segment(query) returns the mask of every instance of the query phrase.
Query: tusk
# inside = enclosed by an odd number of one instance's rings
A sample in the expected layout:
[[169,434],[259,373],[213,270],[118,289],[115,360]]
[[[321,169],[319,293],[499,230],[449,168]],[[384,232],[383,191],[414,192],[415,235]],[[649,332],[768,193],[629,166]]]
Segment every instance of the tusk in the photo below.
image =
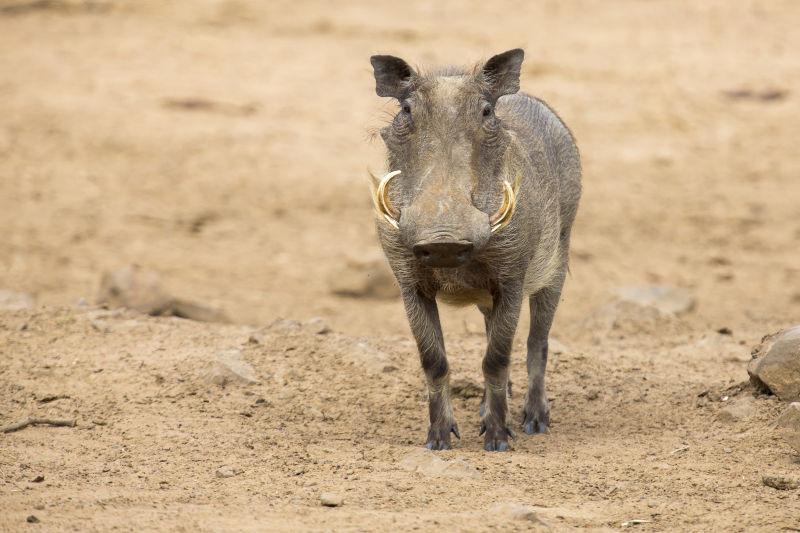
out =
[[514,190],[507,180],[504,180],[503,185],[503,193],[504,191],[503,201],[500,207],[496,213],[490,217],[490,221],[491,233],[494,233],[507,225],[510,221],[516,206],[516,194]]
[[392,207],[388,197],[388,184],[391,179],[402,172],[398,170],[386,174],[379,183],[375,192],[375,203],[377,211],[381,214],[386,221],[396,229],[400,228],[398,221],[399,216],[398,212]]

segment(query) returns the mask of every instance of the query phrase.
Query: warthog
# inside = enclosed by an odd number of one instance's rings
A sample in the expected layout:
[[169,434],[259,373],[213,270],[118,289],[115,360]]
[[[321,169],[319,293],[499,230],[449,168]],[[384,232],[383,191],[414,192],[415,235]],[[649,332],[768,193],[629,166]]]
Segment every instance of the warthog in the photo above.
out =
[[395,98],[401,107],[391,122],[380,131],[388,150],[388,173],[381,179],[373,179],[379,239],[399,284],[410,326],[416,341],[427,383],[430,420],[426,448],[437,450],[451,448],[451,433],[460,438],[449,395],[449,368],[435,299],[458,305],[475,304],[484,315],[488,342],[482,366],[485,383],[480,429],[486,451],[506,451],[514,434],[507,422],[510,353],[523,299],[528,296],[531,318],[527,347],[528,386],[522,416],[522,427],[527,434],[548,432],[549,408],[545,390],[545,371],[548,353],[548,335],[567,271],[570,234],[581,194],[580,155],[570,131],[551,108],[539,99],[518,92],[523,50],[515,49],[495,56],[471,70],[447,68],[426,73],[417,72],[400,58],[380,54],[371,58],[378,96]]

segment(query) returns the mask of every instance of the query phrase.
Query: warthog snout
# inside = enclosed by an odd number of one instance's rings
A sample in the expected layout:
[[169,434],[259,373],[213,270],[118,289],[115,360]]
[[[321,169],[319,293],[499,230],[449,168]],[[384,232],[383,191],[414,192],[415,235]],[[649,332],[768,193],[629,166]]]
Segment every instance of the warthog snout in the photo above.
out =
[[473,248],[473,243],[466,241],[442,240],[435,240],[431,241],[422,241],[413,245],[412,250],[416,258],[425,266],[448,268],[461,266],[469,260],[472,254]]

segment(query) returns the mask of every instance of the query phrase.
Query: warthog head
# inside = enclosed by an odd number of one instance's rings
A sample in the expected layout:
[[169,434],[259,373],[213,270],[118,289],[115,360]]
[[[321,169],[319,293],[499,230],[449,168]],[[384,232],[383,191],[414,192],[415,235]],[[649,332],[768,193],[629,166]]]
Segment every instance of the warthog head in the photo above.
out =
[[396,98],[401,106],[391,123],[380,131],[388,150],[389,173],[375,183],[375,203],[382,220],[399,232],[399,239],[423,265],[433,267],[456,267],[464,264],[487,243],[493,233],[502,230],[514,214],[518,176],[507,161],[512,136],[494,110],[500,96],[516,93],[519,88],[520,67],[525,53],[517,49],[497,55],[471,71],[447,70],[421,75],[400,58],[384,55],[372,56],[377,95]]

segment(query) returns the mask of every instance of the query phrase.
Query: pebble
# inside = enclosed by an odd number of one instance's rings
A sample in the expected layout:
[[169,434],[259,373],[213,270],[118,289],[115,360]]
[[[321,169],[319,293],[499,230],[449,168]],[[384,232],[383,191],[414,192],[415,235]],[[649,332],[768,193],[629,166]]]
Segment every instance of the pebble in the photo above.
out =
[[636,304],[647,307],[654,307],[663,313],[672,314],[681,314],[691,311],[695,306],[695,300],[687,290],[676,287],[665,285],[644,285],[640,286],[626,286],[620,287],[615,290],[616,295],[620,300]]
[[35,301],[32,295],[25,293],[6,290],[0,290],[0,310],[15,311],[33,308],[35,304]]
[[493,514],[502,514],[507,516],[512,519],[533,522],[544,524],[539,518],[535,509],[531,506],[515,502],[501,502],[491,506],[488,511]]
[[777,490],[794,490],[800,488],[800,481],[780,476],[764,476],[762,479],[763,484]]
[[800,455],[800,402],[793,402],[788,407],[780,416],[776,421],[775,425],[784,441],[788,444]]
[[221,467],[217,469],[215,473],[216,477],[221,478],[228,478],[233,477],[242,473],[243,471],[240,469],[226,465]]
[[331,492],[323,492],[320,496],[320,501],[323,506],[330,507],[337,507],[343,505],[344,502],[342,497],[339,494]]
[[328,280],[329,289],[332,294],[343,297],[356,298],[383,299],[393,299],[399,297],[399,288],[385,258],[379,251],[365,258],[347,260],[345,266],[332,272]]
[[748,396],[743,396],[732,401],[723,407],[718,413],[717,418],[721,421],[731,423],[748,419],[756,414],[757,410],[754,397]]
[[400,466],[406,470],[425,474],[436,477],[442,477],[466,479],[471,478],[480,478],[479,472],[465,460],[460,458],[447,461],[440,458],[434,453],[430,451],[421,449],[413,452],[405,456],[400,462]]
[[208,379],[213,383],[220,386],[225,386],[230,383],[251,384],[258,383],[254,369],[250,364],[243,360],[241,351],[237,349],[223,350],[217,354],[213,365],[208,375]]

